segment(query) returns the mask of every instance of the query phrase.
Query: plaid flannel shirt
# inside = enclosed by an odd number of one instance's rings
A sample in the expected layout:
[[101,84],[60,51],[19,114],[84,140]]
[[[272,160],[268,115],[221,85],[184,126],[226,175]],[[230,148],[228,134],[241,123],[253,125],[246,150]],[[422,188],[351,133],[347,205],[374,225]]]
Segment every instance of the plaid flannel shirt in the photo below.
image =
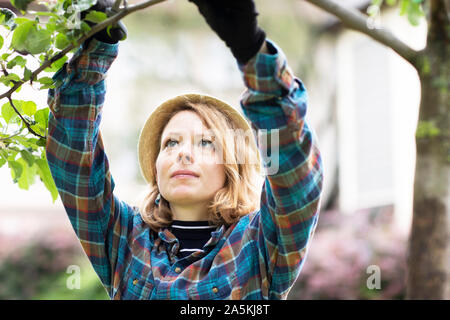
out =
[[[155,234],[143,220],[137,207],[129,205],[114,196],[114,185],[99,128],[105,94],[105,79],[107,71],[118,54],[118,45],[102,43],[94,39],[87,48],[81,47],[69,62],[53,76],[60,83],[56,88],[49,90],[48,101],[50,109],[49,128],[46,150],[49,166],[71,224],[85,252],[111,299],[285,299],[301,271],[318,220],[322,185],[322,164],[315,134],[305,120],[307,105],[307,93],[301,81],[293,76],[282,51],[271,40],[266,41],[273,54],[258,53],[245,65],[238,65],[247,88],[241,98],[241,108],[255,129],[279,130],[279,171],[265,176],[258,210],[250,213],[228,228],[221,226],[211,233],[211,238],[201,250],[181,259],[176,256],[180,243],[167,228]],[[259,146],[262,155],[267,152]]]

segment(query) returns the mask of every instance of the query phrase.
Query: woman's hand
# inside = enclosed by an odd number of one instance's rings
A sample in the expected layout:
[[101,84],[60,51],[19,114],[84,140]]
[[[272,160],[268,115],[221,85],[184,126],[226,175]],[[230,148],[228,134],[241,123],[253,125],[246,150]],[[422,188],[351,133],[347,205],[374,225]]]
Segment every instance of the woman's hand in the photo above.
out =
[[[116,43],[121,40],[125,39],[127,35],[127,30],[124,24],[120,20],[110,28],[110,35],[107,31],[108,27],[96,33],[93,37],[100,41],[108,43]],[[108,17],[114,14],[111,10],[114,4],[115,0],[98,0],[96,4],[87,10],[81,13],[81,18],[84,19],[87,14],[91,11],[98,11],[106,13]],[[96,25],[93,23],[89,22],[85,21],[90,25]]]
[[208,24],[226,44],[230,49],[232,53],[239,63],[244,64],[250,60],[261,48],[265,41],[266,35],[264,31],[257,25],[257,17],[258,13],[253,0],[187,0],[197,5],[199,11],[205,19]]

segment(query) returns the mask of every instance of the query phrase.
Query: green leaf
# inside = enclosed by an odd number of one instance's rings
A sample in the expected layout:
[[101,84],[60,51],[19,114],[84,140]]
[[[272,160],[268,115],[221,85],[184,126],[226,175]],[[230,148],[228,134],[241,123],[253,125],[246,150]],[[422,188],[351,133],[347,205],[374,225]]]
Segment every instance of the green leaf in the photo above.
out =
[[18,151],[13,149],[9,149],[9,154],[7,160],[10,161],[15,161],[16,157],[18,153]]
[[23,189],[28,190],[30,185],[32,185],[35,181],[35,179],[37,171],[37,166],[29,166],[25,160],[21,158],[16,161],[21,164],[23,169],[22,173],[18,181],[19,188]]
[[48,31],[53,33],[57,28],[57,24],[54,20],[54,19],[51,18],[46,24],[45,26]]
[[7,67],[9,69],[10,69],[17,65],[21,66],[22,68],[26,66],[27,60],[25,59],[21,56],[17,56],[8,62]]
[[53,84],[53,82],[54,82],[52,78],[48,77],[42,77],[40,78],[36,81],[42,84]]
[[53,17],[57,19],[61,18],[55,13],[53,12],[35,12],[34,14],[38,16],[48,16]]
[[12,139],[18,144],[20,144],[29,150],[38,150],[39,146],[36,144],[38,140],[39,139],[33,138],[26,138],[20,135],[16,136],[15,135]]
[[68,59],[68,57],[66,56],[62,57],[64,58],[59,59],[52,63],[50,67],[45,68],[44,71],[49,72],[55,72],[59,70],[64,64]]
[[81,26],[81,31],[82,29],[83,34],[87,34],[91,29],[91,28],[87,23],[83,21],[80,26]]
[[[15,28],[12,39],[11,44],[12,48],[18,51],[24,52],[26,50],[27,44],[27,38],[35,24],[35,22],[25,18],[16,18],[15,20],[19,25]],[[23,20],[25,19],[26,21]]]
[[53,201],[54,203],[58,196],[58,191],[55,184],[53,179],[46,159],[38,159],[37,158],[36,163],[38,167],[38,173],[40,177],[46,188],[50,191]]
[[6,150],[2,150],[0,147],[0,159],[2,159],[6,161],[8,161],[9,157],[7,152]]
[[39,146],[44,147],[46,147],[46,140],[42,138],[38,140],[36,144]]
[[0,158],[0,169],[6,162],[6,160],[2,158]]
[[26,81],[30,80],[32,75],[32,71],[30,70],[26,67],[25,66],[24,73],[24,78],[23,76],[24,81]]
[[401,0],[400,5],[400,15],[404,15],[407,11],[409,7],[409,1],[407,0]]
[[19,76],[18,75],[14,73],[11,73],[6,76],[0,76],[0,82],[7,86],[11,85],[11,81],[19,82],[21,80]]
[[97,11],[93,10],[88,13],[84,19],[86,21],[92,22],[95,23],[99,23],[107,19],[108,18],[105,12]]
[[45,52],[51,45],[51,32],[47,30],[43,29],[40,30],[32,29],[32,31],[29,35],[27,47],[28,52],[32,54],[37,54],[43,52]]
[[18,25],[28,22],[31,22],[29,21],[33,22],[33,20],[28,19],[30,18],[22,17],[18,17],[14,19],[15,23]]
[[6,61],[11,54],[12,53],[6,53],[2,54],[1,59],[2,57],[2,60]]
[[56,37],[55,45],[57,49],[63,50],[66,47],[70,44],[70,42],[65,34],[61,33],[59,33]]
[[409,4],[408,13],[408,21],[414,26],[416,26],[420,24],[420,20],[424,15],[424,13],[421,7],[421,2],[413,1],[413,2]]
[[39,89],[39,90],[54,89],[56,86],[53,84],[45,84],[47,85],[42,85]]
[[44,85],[39,88],[41,90],[43,89],[54,88],[54,82],[52,78],[48,77],[43,77],[37,80],[37,81]]
[[17,115],[13,108],[11,106],[9,101],[4,104],[3,105],[1,109],[1,114],[4,119],[7,122],[5,123],[10,123],[12,119],[13,119],[18,116]]
[[27,115],[32,116],[35,114],[37,107],[35,102],[31,101],[23,101],[22,103],[22,107],[23,113]]
[[[46,135],[46,131],[48,127],[49,109],[50,108],[45,108],[37,111],[36,112],[34,116],[34,120],[35,120],[37,124],[31,127],[34,129],[32,130],[36,129],[42,133],[42,135]],[[37,145],[43,146],[45,146],[45,140],[44,140],[42,145],[41,145],[38,140]]]
[[0,35],[0,49],[3,47],[4,41],[3,37]]
[[44,128],[41,126],[37,124],[35,124],[30,126],[33,131],[41,135],[45,136],[46,134],[46,128]]
[[26,11],[27,7],[33,0],[11,0],[11,4],[15,7],[20,10]]
[[17,161],[12,160],[8,160],[8,165],[11,170],[11,175],[14,182],[15,184],[21,176],[23,171],[23,167],[21,163]]
[[[25,21],[16,28],[13,35],[11,45],[17,52],[25,53],[38,54],[47,50],[48,50],[51,44],[51,32],[45,29],[38,29],[37,22],[29,20]],[[17,20],[20,18],[16,18],[16,22]]]
[[30,167],[34,164],[35,160],[34,157],[28,150],[24,149],[20,151],[20,153],[22,157]]
[[49,126],[48,125],[49,113],[49,108],[47,107],[48,108],[39,109],[35,114],[35,121],[41,124],[45,127]]

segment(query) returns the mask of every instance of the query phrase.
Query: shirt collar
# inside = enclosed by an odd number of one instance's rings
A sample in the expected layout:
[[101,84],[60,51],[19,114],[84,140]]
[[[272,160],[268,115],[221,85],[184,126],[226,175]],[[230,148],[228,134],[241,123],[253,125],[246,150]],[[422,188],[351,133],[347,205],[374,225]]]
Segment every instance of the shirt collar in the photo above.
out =
[[[179,248],[179,241],[166,226],[159,231],[158,235],[167,248],[169,253],[169,257],[171,261],[174,260]],[[205,251],[209,248],[213,247],[217,244],[224,234],[227,228],[223,225],[211,232],[211,237],[208,241],[203,248]]]

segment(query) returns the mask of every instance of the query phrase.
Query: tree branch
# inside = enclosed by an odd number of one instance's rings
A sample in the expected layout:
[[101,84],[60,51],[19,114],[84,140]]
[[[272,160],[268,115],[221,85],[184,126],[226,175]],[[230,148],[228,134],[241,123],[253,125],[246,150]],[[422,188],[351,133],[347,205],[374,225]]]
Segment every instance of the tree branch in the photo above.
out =
[[[76,44],[71,44],[47,61],[34,71],[32,73],[30,80],[35,79],[38,74],[48,67],[54,62],[60,59],[66,55],[69,51],[76,47],[80,46],[84,41],[92,36],[96,33],[102,30],[108,26],[113,24],[117,22],[124,17],[136,11],[141,10],[150,6],[166,1],[167,0],[148,0],[138,4],[134,5],[125,7],[116,14],[112,16],[100,23],[93,26],[91,30],[84,36],[79,39]],[[10,98],[11,94],[17,90],[20,86],[27,82],[23,80],[16,82],[12,88],[6,92],[0,95],[0,100],[6,97]]]
[[428,4],[429,4],[429,11],[427,17],[428,22],[429,26],[428,31],[428,42],[432,42],[436,39],[440,39],[444,38],[446,42],[450,41],[450,33],[448,29],[449,28],[450,20],[449,16],[450,10],[450,0],[445,3],[441,0],[430,0]]
[[21,119],[26,126],[30,133],[34,134],[34,135],[44,139],[47,138],[37,133],[32,129],[31,128],[30,124],[25,120],[21,114],[14,105],[11,96],[9,96],[7,97],[11,106]]
[[331,0],[304,0],[339,18],[341,22],[349,28],[360,32],[372,38],[378,42],[390,48],[410,63],[417,69],[417,60],[422,52],[413,49],[396,37],[388,30],[382,28],[376,29],[372,29],[367,26],[367,22],[368,16],[365,15],[356,10],[345,7]]

